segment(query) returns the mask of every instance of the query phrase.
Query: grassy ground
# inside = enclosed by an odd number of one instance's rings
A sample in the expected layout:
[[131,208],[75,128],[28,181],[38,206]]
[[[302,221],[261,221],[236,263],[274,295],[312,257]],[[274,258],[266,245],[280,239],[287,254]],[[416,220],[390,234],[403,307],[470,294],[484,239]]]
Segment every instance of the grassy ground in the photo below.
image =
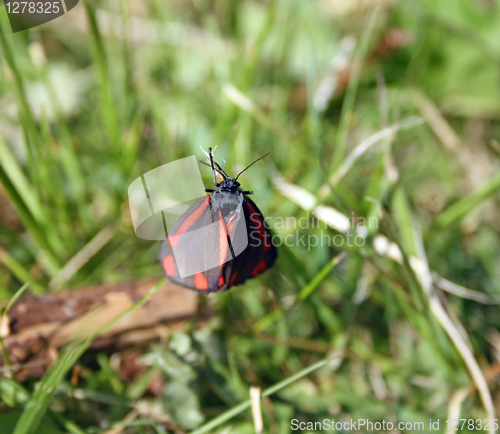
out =
[[[268,151],[272,154],[241,177],[243,188],[255,191],[254,199],[280,239],[293,240],[279,247],[279,259],[273,270],[230,291],[209,298],[216,314],[206,327],[172,335],[166,345],[150,347],[144,361],[150,366],[142,381],[124,384],[113,370],[108,353],[80,358],[87,344],[69,348],[56,367],[37,383],[20,383],[0,376],[0,432],[30,433],[93,432],[159,433],[194,430],[227,410],[232,411],[201,432],[254,433],[256,424],[247,405],[250,385],[271,389],[261,403],[265,433],[286,433],[292,430],[291,419],[312,423],[324,419],[386,421],[414,423],[440,420],[439,432],[446,432],[446,418],[488,419],[500,412],[499,364],[500,360],[500,262],[500,215],[498,158],[500,154],[500,6],[497,1],[440,0],[416,2],[278,1],[83,1],[69,14],[43,26],[12,35],[4,7],[0,12],[0,297],[7,302],[26,282],[32,294],[102,282],[118,282],[163,275],[157,260],[159,244],[135,237],[127,204],[127,186],[142,173],[166,163],[217,145],[216,157],[231,175]],[[135,406],[150,376],[161,371],[167,381],[157,396],[145,398],[140,411]],[[82,400],[73,399],[67,373],[78,358],[85,371],[77,387],[85,392]],[[65,267],[91,241],[94,248],[89,260]],[[207,188],[212,184],[208,168],[200,166]],[[465,426],[460,432],[477,432]]]

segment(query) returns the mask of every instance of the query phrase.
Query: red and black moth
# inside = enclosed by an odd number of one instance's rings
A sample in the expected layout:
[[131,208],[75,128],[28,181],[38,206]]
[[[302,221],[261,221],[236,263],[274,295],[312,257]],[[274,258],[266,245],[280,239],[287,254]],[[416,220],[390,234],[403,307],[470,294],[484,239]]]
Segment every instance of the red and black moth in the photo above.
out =
[[[259,209],[248,196],[254,192],[240,190],[240,184],[237,180],[242,173],[264,156],[249,165],[233,179],[213,160],[212,148],[209,148],[208,157],[216,189],[204,189],[210,195],[196,202],[177,221],[161,246],[160,261],[168,279],[185,286],[203,292],[222,291],[239,284],[262,273],[273,265],[277,256],[277,250],[273,243],[271,234]],[[192,262],[198,263],[193,272],[183,272],[182,278],[179,266],[193,270]],[[199,232],[203,233],[201,241]],[[222,182],[217,181],[218,175]]]

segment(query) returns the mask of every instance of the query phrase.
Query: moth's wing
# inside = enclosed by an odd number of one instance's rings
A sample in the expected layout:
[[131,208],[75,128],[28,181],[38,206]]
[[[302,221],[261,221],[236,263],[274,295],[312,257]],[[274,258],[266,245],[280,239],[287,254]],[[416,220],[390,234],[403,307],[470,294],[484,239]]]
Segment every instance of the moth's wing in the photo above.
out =
[[[189,261],[195,255],[202,262],[211,252],[211,239],[210,232],[211,226],[215,221],[211,207],[210,197],[201,199],[191,206],[178,220],[173,227],[169,230],[167,239],[162,242],[160,253],[160,261],[164,269],[167,278],[175,282],[188,287],[199,290],[204,291],[208,288],[208,282],[204,274],[200,275],[196,272],[190,273]],[[200,230],[208,237],[200,239]]]
[[224,265],[224,270],[223,275],[225,282],[225,287],[229,287],[240,284],[249,278],[255,277],[274,265],[277,257],[277,250],[272,241],[272,236],[262,214],[254,202],[246,196],[243,208],[244,208],[248,239],[248,244],[244,251],[233,259]]
[[221,275],[225,263],[233,257],[231,247],[229,231],[243,215],[243,209],[239,212],[233,213],[228,216],[227,206],[222,207],[220,196],[210,196],[197,202],[180,218],[169,232],[168,237],[162,244],[160,252],[160,259],[167,277],[177,283],[204,292],[211,292],[220,289],[224,284],[224,279]]

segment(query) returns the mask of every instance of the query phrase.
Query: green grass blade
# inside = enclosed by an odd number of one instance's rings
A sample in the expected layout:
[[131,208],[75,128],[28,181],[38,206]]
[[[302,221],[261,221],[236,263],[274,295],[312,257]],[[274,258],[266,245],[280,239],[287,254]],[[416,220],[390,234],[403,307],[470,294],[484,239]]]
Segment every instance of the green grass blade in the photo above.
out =
[[45,251],[46,258],[52,269],[59,269],[59,261],[53,254],[44,233],[43,227],[37,224],[22,198],[8,176],[0,165],[0,183],[3,187],[14,205],[23,223],[39,247]]
[[120,135],[118,117],[116,109],[116,105],[113,100],[113,94],[111,84],[111,78],[109,74],[108,59],[105,47],[105,43],[101,35],[96,15],[94,10],[95,6],[91,5],[89,1],[84,1],[85,9],[88,21],[90,25],[90,32],[92,53],[97,70],[97,74],[99,81],[99,90],[102,107],[101,110],[110,145],[112,151],[117,157],[121,155],[120,144]]
[[[25,283],[11,298],[8,303],[5,309],[2,313],[0,324],[4,325],[4,320],[10,309],[15,302],[24,292],[28,287],[28,283]],[[10,375],[13,379],[15,373],[13,372],[9,356],[4,344],[2,335],[0,333],[0,345],[4,363],[7,367],[9,369]]]
[[4,141],[0,136],[0,164],[26,206],[35,220],[39,224],[43,224],[44,220],[44,213],[37,195],[33,194],[34,190],[32,186],[23,173],[17,161]]
[[162,279],[150,289],[146,295],[124,311],[102,326],[82,343],[76,342],[70,343],[60,356],[56,365],[43,376],[39,387],[33,394],[27,404],[14,430],[13,434],[35,434],[38,426],[47,410],[57,386],[61,382],[68,371],[81,356],[96,338],[127,315],[141,306],[148,302],[165,283],[165,279]]
[[379,9],[379,6],[376,6],[367,17],[360,40],[359,44],[354,57],[353,64],[342,108],[339,128],[337,134],[330,172],[332,172],[339,168],[344,158],[347,146],[348,134],[350,124],[350,120],[354,109],[355,99],[359,83],[364,60],[368,51],[369,46]]
[[436,219],[436,225],[441,228],[449,226],[458,220],[459,220],[465,216],[479,205],[483,201],[489,198],[498,192],[500,188],[500,172],[498,172],[487,181],[478,189],[461,199],[444,210]]
[[[309,297],[325,279],[333,268],[348,255],[345,251],[336,256],[323,267],[307,285],[303,287],[298,296],[298,300],[302,301]],[[284,311],[281,309],[277,309],[268,314],[253,325],[252,330],[255,333],[260,333],[262,332],[277,321],[284,315]]]
[[336,256],[324,266],[308,284],[300,291],[299,296],[299,300],[304,300],[311,295],[328,275],[333,268],[337,265],[347,256],[347,252],[342,252]]
[[41,285],[33,275],[20,263],[8,252],[0,248],[0,262],[4,264],[20,281],[25,281],[27,285],[29,282],[33,294],[38,295],[45,293],[46,291],[43,285]]
[[29,282],[26,282],[20,289],[16,291],[16,293],[12,296],[7,305],[2,315],[4,316],[8,314],[9,311],[12,306],[19,298],[29,286]]
[[[335,354],[334,356],[328,357],[308,367],[301,370],[295,374],[264,390],[261,395],[263,398],[272,395],[296,381],[321,368],[329,364],[336,368],[337,368],[341,360],[341,355]],[[204,434],[228,421],[245,410],[251,407],[251,403],[250,399],[242,403],[225,412],[192,432],[190,434]]]

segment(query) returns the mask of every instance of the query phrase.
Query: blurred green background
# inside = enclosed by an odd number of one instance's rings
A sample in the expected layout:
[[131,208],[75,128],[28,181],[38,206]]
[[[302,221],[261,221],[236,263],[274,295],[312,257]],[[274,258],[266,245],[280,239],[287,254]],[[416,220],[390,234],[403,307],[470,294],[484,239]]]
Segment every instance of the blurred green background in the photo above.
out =
[[[500,260],[500,168],[500,3],[494,0],[364,1],[331,0],[299,1],[122,0],[82,1],[69,14],[44,25],[13,35],[4,6],[0,11],[0,298],[7,303],[25,282],[33,295],[102,282],[116,283],[163,276],[157,257],[160,244],[135,237],[128,208],[127,188],[142,173],[189,154],[203,159],[201,148],[217,146],[216,159],[232,175],[268,151],[271,155],[240,177],[243,189],[256,191],[253,198],[265,216],[308,220],[307,229],[275,224],[274,233],[279,236],[347,235],[324,224],[374,218],[377,225],[347,230],[364,236],[362,246],[281,245],[275,268],[239,287],[208,298],[214,313],[208,324],[171,335],[166,344],[149,346],[143,360],[149,369],[135,384],[122,381],[112,367],[111,354],[85,355],[79,362],[84,372],[77,387],[85,392],[84,399],[73,399],[67,366],[57,365],[55,376],[20,384],[6,376],[0,377],[0,427],[2,433],[112,432],[139,433],[189,432],[248,399],[250,385],[267,389],[332,354],[341,354],[341,365],[327,363],[261,401],[265,433],[292,433],[291,420],[308,421],[364,419],[414,423],[440,419],[440,432],[447,432],[446,418],[488,419],[500,412]],[[220,433],[255,433],[251,411],[246,410],[207,430]],[[150,378],[160,371],[165,383],[156,395],[143,396]],[[91,242],[92,255],[69,272],[63,267]],[[207,189],[212,187],[210,169],[200,166]],[[140,397],[150,411],[130,412]],[[340,251],[348,254],[337,264]],[[478,432],[466,426],[460,432]]]

